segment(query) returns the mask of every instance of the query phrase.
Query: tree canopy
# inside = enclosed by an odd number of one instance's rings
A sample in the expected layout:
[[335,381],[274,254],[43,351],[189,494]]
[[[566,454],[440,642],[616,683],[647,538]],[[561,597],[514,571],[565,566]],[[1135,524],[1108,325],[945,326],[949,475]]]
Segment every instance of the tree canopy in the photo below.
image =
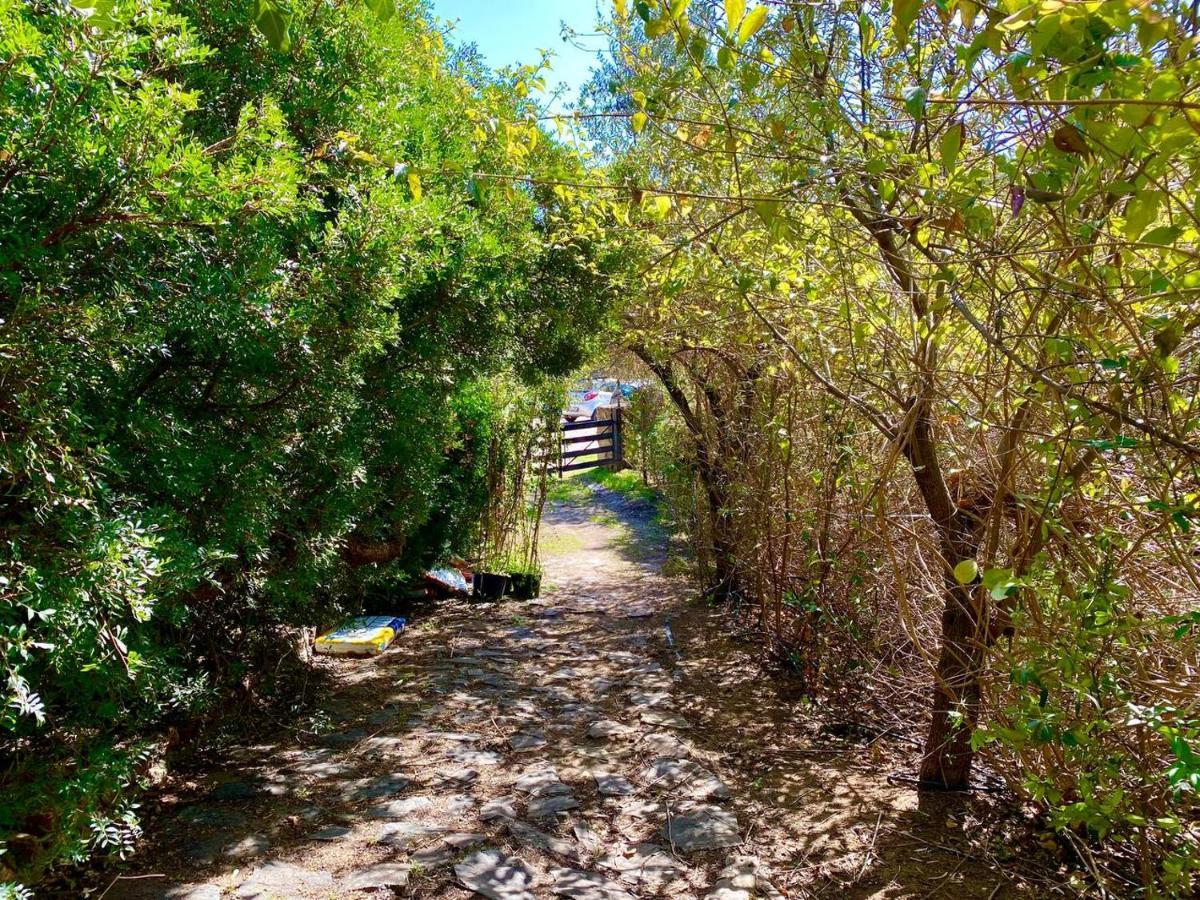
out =
[[1200,322],[1200,18],[1180,0],[886,0],[863,3],[617,0],[600,26],[611,43],[576,111],[549,116],[528,98],[540,65],[493,73],[446,47],[424,4],[107,0],[67,4],[0,0],[0,651],[6,668],[3,750],[21,776],[0,802],[0,829],[27,835],[0,863],[29,872],[137,838],[130,789],[171,728],[213,709],[229,690],[253,691],[283,628],[309,624],[438,555],[471,552],[489,502],[488,453],[602,345],[624,348],[667,401],[642,409],[641,466],[672,498],[712,598],[755,609],[762,640],[817,693],[920,681],[925,737],[913,779],[921,789],[969,789],[979,756],[1066,841],[1087,840],[1109,854],[1095,884],[1187,896],[1198,879],[1200,592],[1200,415],[1195,353]]

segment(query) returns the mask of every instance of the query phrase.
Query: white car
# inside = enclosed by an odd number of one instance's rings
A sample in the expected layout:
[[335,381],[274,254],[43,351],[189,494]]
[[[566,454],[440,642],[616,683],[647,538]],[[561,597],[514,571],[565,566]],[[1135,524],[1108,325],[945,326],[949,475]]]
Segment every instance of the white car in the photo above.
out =
[[613,392],[605,391],[588,391],[579,399],[574,401],[564,412],[564,419],[569,422],[573,422],[583,419],[592,419],[597,408],[612,405],[613,399]]

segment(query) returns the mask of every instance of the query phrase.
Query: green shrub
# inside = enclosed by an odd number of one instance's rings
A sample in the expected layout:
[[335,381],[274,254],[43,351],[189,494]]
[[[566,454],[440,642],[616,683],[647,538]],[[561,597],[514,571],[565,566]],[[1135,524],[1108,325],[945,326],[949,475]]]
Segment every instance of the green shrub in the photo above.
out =
[[[983,746],[1016,791],[1046,810],[1047,823],[1075,853],[1101,840],[1129,860],[1146,885],[1158,885],[1167,895],[1189,895],[1200,868],[1200,793],[1200,697],[1163,690],[1200,663],[1200,613],[1193,611],[1180,615],[1148,614],[1129,586],[1109,578],[1103,566],[1096,577],[1071,582],[1044,572],[1026,578],[1021,604],[1013,613],[1016,638],[997,652],[996,715],[974,732],[975,746]],[[1008,572],[986,573],[998,594],[1017,590]],[[1112,537],[1102,536],[1095,543],[1104,545]]]
[[142,774],[181,729],[233,690],[254,704],[271,694],[265,676],[292,649],[293,626],[314,624],[355,605],[366,589],[442,555],[473,548],[488,494],[491,437],[513,423],[512,395],[575,367],[599,332],[608,306],[602,251],[569,234],[569,212],[553,192],[478,186],[459,173],[531,164],[569,174],[579,163],[526,118],[510,82],[449,56],[419,3],[405,3],[384,23],[361,4],[317,4],[294,23],[304,34],[286,54],[269,48],[240,1],[124,0],[91,15],[65,3],[0,1],[0,486],[0,656],[5,684],[0,724],[0,836],[11,836],[0,862],[0,881],[99,852],[127,852],[138,835],[133,803]]

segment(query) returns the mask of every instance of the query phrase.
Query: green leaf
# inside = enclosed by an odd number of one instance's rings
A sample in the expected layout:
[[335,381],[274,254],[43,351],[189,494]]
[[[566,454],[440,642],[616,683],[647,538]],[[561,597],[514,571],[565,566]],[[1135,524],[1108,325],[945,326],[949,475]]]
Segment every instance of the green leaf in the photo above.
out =
[[667,33],[670,29],[671,25],[671,21],[665,14],[663,17],[654,19],[645,24],[645,32],[647,37],[652,39],[657,38]]
[[1165,225],[1156,228],[1145,234],[1142,238],[1142,242],[1162,246],[1166,246],[1174,243],[1183,232],[1178,226],[1169,226]]
[[1001,600],[1008,596],[1020,586],[1019,582],[1015,580],[1011,569],[1003,568],[989,569],[983,574],[982,579],[983,586],[987,589],[994,600]]
[[940,141],[939,148],[942,164],[948,172],[953,172],[956,167],[957,159],[963,144],[965,130],[962,123],[955,123],[946,130]]
[[903,90],[902,96],[905,102],[905,108],[908,113],[915,118],[921,118],[924,114],[927,98],[927,92],[922,86],[911,86]]
[[1125,210],[1125,236],[1132,241],[1136,240],[1155,218],[1163,198],[1162,192],[1156,191],[1139,191],[1131,200]]
[[690,0],[669,0],[669,11],[671,16],[676,22],[680,22],[684,19]]
[[376,16],[381,22],[385,22],[392,18],[396,12],[394,0],[364,0],[367,6]]
[[977,562],[972,559],[960,561],[954,568],[953,572],[955,580],[962,585],[967,585],[973,582],[977,578],[979,570]]
[[781,205],[779,200],[760,200],[753,203],[753,208],[768,229],[772,228],[777,218],[779,209]]
[[70,5],[87,16],[88,25],[96,27],[102,31],[106,31],[116,25],[116,21],[113,16],[115,0],[74,0]]
[[727,24],[727,32],[732,36],[745,13],[745,0],[724,0],[724,6]]
[[746,17],[739,28],[736,41],[739,46],[745,44],[765,23],[767,19],[767,8],[763,6],[757,6]]
[[280,52],[288,52],[291,46],[290,25],[293,18],[292,6],[285,0],[254,0],[254,21],[272,48]]
[[921,0],[897,0],[893,5],[892,27],[897,40],[901,47],[907,44],[910,30],[918,15],[921,5]]

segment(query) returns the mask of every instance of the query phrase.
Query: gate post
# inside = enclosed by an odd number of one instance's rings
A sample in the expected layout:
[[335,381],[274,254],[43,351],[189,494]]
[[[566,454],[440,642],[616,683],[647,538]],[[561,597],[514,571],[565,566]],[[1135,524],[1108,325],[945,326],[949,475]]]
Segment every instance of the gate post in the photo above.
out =
[[622,419],[622,407],[617,405],[613,421],[613,433],[612,437],[613,447],[613,460],[612,467],[615,471],[619,471],[622,466],[623,462]]

